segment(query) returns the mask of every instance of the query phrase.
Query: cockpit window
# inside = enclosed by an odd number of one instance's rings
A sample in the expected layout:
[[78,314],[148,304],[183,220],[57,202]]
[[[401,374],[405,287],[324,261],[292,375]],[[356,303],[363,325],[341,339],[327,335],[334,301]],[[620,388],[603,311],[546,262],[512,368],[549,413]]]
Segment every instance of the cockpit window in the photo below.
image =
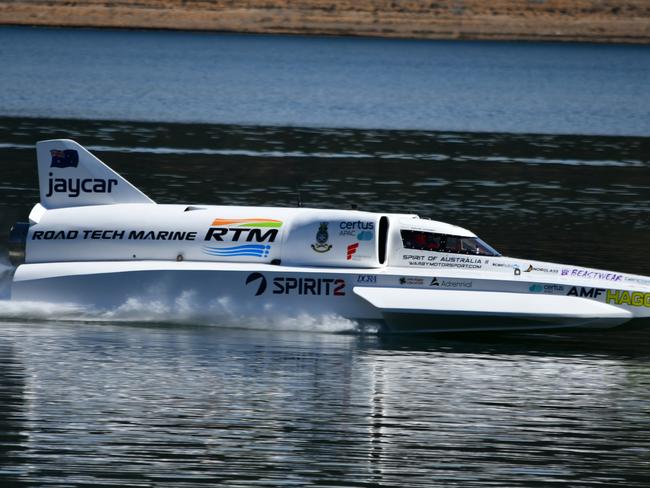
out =
[[435,252],[442,252],[490,256],[500,256],[500,253],[479,238],[475,237],[465,237],[411,230],[401,230],[402,241],[404,248],[421,250]]

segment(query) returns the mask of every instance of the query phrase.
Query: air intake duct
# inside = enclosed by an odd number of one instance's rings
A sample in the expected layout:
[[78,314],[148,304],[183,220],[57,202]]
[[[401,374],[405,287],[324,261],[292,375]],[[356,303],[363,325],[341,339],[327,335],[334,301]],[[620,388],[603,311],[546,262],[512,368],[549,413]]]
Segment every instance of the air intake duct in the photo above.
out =
[[17,266],[25,262],[25,254],[26,242],[30,224],[29,222],[16,222],[10,230],[8,246],[9,250],[9,258],[12,265]]

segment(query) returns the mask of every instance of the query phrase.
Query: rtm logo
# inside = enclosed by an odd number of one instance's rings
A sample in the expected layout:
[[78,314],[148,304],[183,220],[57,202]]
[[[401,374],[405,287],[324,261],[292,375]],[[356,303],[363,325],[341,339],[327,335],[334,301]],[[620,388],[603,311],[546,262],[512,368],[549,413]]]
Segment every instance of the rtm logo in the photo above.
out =
[[569,296],[577,296],[582,297],[597,298],[601,295],[606,291],[605,289],[597,288],[572,287],[567,294]]
[[247,242],[269,242],[271,243],[275,241],[282,223],[281,221],[265,219],[215,219],[207,232],[204,240],[209,241],[213,240],[223,242],[223,241],[234,242],[244,241]]

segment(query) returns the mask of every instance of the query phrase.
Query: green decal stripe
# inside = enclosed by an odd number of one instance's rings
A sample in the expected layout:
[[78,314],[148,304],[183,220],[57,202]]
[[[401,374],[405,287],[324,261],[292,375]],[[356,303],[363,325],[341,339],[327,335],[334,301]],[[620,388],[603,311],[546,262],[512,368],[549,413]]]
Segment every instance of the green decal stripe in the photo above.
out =
[[282,222],[258,222],[254,223],[242,223],[237,225],[237,227],[263,228],[278,228],[282,226]]

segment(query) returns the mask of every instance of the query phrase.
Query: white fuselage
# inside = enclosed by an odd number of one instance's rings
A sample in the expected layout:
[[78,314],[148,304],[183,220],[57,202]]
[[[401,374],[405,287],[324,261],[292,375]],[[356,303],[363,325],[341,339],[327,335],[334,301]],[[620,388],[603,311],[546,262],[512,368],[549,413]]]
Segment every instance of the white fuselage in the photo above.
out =
[[26,261],[15,273],[11,298],[21,300],[35,299],[89,305],[98,309],[118,307],[134,297],[174,300],[181,296],[192,296],[193,306],[211,316],[234,315],[252,317],[273,314],[282,316],[335,315],[358,321],[379,321],[392,331],[441,331],[539,329],[553,327],[610,327],[650,315],[650,278],[586,268],[502,257],[466,229],[409,215],[337,210],[210,206],[157,205],[150,202],[47,209],[37,204],[30,217],[32,222],[26,241]]

